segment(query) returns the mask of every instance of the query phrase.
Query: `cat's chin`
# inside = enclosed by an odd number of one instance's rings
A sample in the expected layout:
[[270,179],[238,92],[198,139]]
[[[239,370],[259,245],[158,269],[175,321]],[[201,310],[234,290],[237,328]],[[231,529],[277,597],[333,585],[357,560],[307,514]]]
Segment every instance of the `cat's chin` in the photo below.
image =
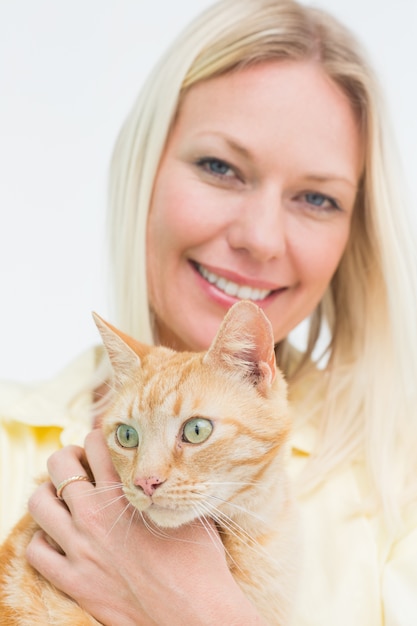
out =
[[176,528],[193,521],[196,517],[195,512],[189,510],[171,509],[156,506],[152,506],[142,513],[153,523],[159,527],[164,528]]

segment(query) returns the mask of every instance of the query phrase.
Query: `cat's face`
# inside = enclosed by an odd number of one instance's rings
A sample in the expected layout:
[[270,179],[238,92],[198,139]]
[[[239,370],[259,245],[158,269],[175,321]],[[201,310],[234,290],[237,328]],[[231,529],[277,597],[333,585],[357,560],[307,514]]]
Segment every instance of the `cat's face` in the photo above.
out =
[[119,344],[116,359],[113,346],[110,351],[113,364],[119,372],[113,404],[103,421],[103,427],[114,464],[121,478],[127,499],[156,524],[163,527],[178,526],[201,516],[209,516],[220,520],[223,514],[234,517],[241,507],[255,506],[254,497],[265,497],[270,487],[269,473],[273,473],[289,429],[285,384],[279,372],[275,372],[269,336],[267,342],[269,350],[261,354],[258,346],[248,348],[248,337],[240,326],[233,330],[229,324],[219,334],[208,353],[178,353],[162,348],[151,348],[135,345],[135,350]]
[[277,393],[278,398],[268,402],[260,396],[254,386],[227,377],[224,372],[217,372],[202,363],[201,355],[168,355],[164,349],[155,349],[154,353],[144,359],[136,380],[120,394],[103,425],[114,464],[124,484],[124,491],[130,502],[160,526],[177,526],[203,515],[211,515],[214,509],[230,508],[223,505],[223,501],[232,501],[237,505],[253,496],[253,484],[262,482],[264,473],[283,442],[288,429],[285,401],[281,394]]

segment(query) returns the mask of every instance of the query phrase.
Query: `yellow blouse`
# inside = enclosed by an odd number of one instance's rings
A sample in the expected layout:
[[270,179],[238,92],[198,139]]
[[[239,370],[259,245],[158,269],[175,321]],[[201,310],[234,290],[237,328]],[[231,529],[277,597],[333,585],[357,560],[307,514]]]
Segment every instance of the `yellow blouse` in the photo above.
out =
[[[357,513],[357,507],[365,490],[365,478],[361,467],[352,465],[331,473],[325,483],[299,500],[304,539],[303,554],[304,561],[294,626],[417,626],[417,502],[409,507],[407,520],[400,537],[388,537],[379,518]],[[91,425],[90,409],[92,397],[83,387],[93,374],[99,354],[98,349],[90,349],[51,381],[35,385],[0,383],[0,542],[24,510],[28,495],[33,491],[34,477],[45,472],[46,460],[53,450],[68,443],[81,444]],[[316,432],[310,424],[293,434],[290,470],[294,476],[300,472],[313,448]]]

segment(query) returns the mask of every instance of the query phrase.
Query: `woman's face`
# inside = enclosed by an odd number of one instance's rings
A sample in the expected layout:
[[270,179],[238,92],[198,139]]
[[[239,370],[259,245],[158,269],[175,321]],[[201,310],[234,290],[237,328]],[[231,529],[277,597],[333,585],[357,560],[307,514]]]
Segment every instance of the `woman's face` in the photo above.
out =
[[272,323],[275,340],[279,341],[314,309],[322,297],[339,263],[348,239],[353,208],[362,165],[361,142],[355,118],[347,98],[316,64],[297,62],[268,62],[197,84],[185,96],[162,158],[155,182],[147,229],[147,260],[149,293],[161,343],[179,349],[203,350],[209,346],[228,308],[239,299],[251,299],[262,308]]

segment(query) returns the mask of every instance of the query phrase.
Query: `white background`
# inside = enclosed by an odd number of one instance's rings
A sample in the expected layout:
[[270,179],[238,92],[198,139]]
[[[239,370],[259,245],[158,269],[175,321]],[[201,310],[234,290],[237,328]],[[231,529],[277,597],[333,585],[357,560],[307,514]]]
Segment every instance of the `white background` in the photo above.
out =
[[[22,381],[38,380],[52,375],[83,350],[99,340],[89,312],[94,309],[105,317],[108,313],[105,279],[105,256],[104,225],[108,163],[117,132],[149,69],[167,45],[190,18],[212,2],[207,0],[73,0],[64,3],[53,0],[0,0],[0,377]],[[410,205],[416,226],[417,170],[417,0],[318,0],[317,5],[329,9],[347,23],[364,42],[384,85],[413,201]]]

